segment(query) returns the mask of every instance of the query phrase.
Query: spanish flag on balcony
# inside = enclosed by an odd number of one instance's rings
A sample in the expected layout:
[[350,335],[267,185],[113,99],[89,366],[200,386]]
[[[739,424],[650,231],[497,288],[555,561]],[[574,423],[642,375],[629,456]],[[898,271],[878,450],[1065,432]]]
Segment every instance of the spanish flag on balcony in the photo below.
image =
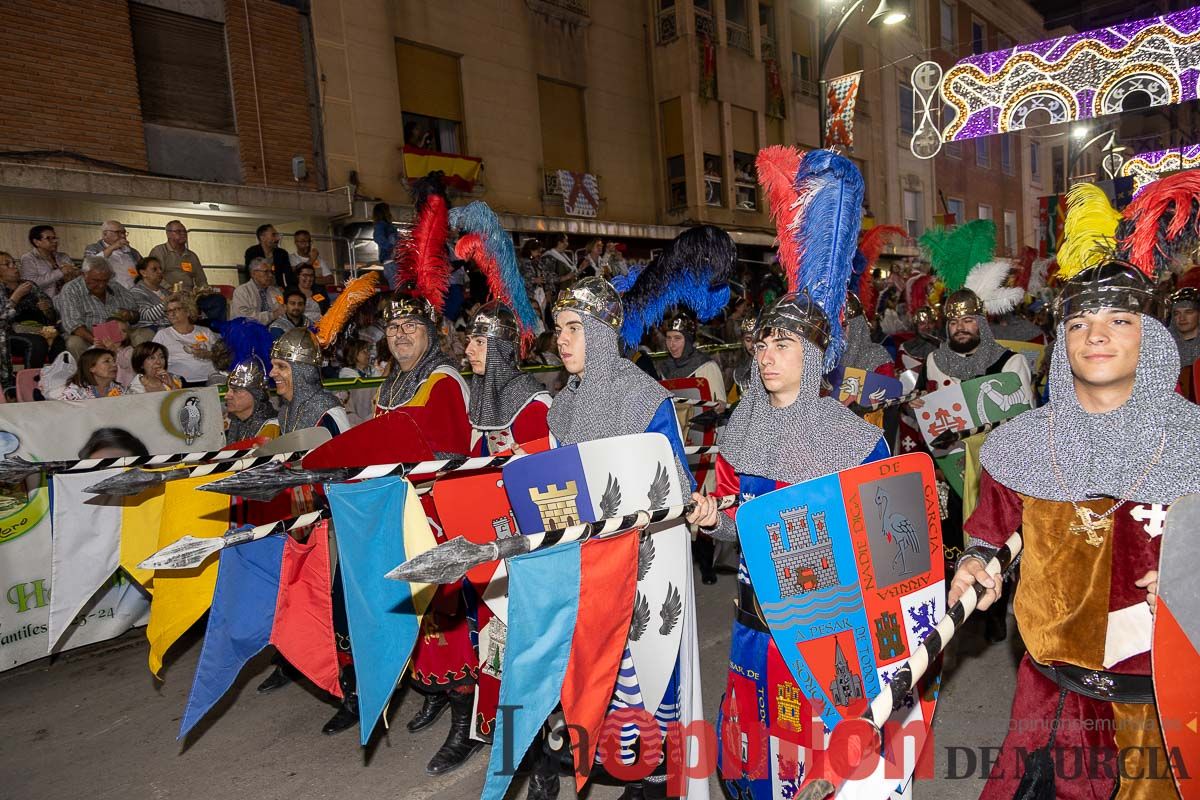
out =
[[482,166],[482,159],[463,155],[439,152],[406,145],[403,149],[405,171],[409,181],[414,182],[434,171],[444,172],[444,180],[447,186],[463,192],[472,192]]

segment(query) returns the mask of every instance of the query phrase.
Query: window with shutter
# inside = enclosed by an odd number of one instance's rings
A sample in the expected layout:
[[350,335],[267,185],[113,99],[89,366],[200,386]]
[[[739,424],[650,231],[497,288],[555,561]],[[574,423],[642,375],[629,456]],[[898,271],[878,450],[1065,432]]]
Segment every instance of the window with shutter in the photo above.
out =
[[219,23],[134,2],[130,4],[131,27],[143,118],[148,123],[230,134],[237,134],[233,107],[224,26]]

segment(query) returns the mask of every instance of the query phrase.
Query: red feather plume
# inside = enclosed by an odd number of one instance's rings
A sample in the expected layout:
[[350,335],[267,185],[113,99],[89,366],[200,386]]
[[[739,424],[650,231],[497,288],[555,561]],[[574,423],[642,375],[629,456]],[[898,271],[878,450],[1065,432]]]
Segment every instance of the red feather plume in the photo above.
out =
[[446,250],[449,234],[449,208],[444,197],[434,194],[425,201],[409,234],[398,242],[396,250],[397,276],[398,285],[415,284],[415,294],[429,301],[438,312],[442,312],[449,285],[451,267]]
[[760,150],[756,159],[758,180],[765,190],[770,209],[770,215],[777,229],[778,257],[788,277],[788,291],[795,291],[799,277],[799,253],[796,241],[791,229],[798,193],[795,187],[795,181],[801,160],[801,155],[795,148],[781,145],[775,145]]
[[[456,257],[461,260],[472,262],[485,276],[491,296],[512,308],[513,301],[502,275],[500,265],[487,249],[485,237],[477,232],[461,235],[454,247]],[[536,339],[533,331],[521,327],[521,337],[520,350],[523,358]]]
[[1131,263],[1152,278],[1156,270],[1167,265],[1176,250],[1193,245],[1200,237],[1200,213],[1196,210],[1200,199],[1200,170],[1191,170],[1162,178],[1146,186],[1126,208],[1118,231],[1119,245]]
[[1181,275],[1176,284],[1176,289],[1193,288],[1200,290],[1200,265],[1189,269]]
[[858,295],[868,320],[873,321],[877,312],[878,296],[872,278],[872,272],[886,242],[890,236],[907,236],[905,230],[897,226],[887,225],[878,225],[863,233],[858,248],[866,260],[866,265],[859,280]]
[[1032,274],[1033,264],[1037,257],[1037,252],[1033,247],[1025,246],[1022,251],[1014,277],[1014,285],[1021,287],[1028,291],[1029,284]]

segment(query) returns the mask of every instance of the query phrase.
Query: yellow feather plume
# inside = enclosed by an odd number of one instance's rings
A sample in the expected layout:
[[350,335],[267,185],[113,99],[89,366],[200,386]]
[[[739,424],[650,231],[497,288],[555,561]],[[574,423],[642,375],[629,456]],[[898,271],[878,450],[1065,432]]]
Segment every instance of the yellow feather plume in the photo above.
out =
[[344,328],[360,305],[373,296],[381,273],[372,270],[349,282],[337,299],[317,323],[316,336],[322,348],[328,348],[337,336]]
[[1122,215],[1113,208],[1104,192],[1097,185],[1081,183],[1074,186],[1067,194],[1067,212],[1064,224],[1064,240],[1057,253],[1056,258],[1059,268],[1058,277],[1062,279],[1070,278],[1084,269],[1101,263],[1115,248],[1115,232]]

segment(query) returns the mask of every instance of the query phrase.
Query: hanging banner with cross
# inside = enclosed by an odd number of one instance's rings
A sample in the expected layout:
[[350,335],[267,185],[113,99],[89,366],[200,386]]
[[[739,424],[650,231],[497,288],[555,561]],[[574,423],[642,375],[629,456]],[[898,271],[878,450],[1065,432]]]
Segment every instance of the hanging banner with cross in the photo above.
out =
[[597,178],[591,174],[558,169],[557,175],[563,200],[564,210],[567,215],[572,216],[595,217],[599,206],[599,194]]
[[825,102],[826,108],[826,125],[824,133],[824,147],[840,146],[847,148],[853,147],[853,124],[854,108],[862,74],[861,70],[826,81]]

